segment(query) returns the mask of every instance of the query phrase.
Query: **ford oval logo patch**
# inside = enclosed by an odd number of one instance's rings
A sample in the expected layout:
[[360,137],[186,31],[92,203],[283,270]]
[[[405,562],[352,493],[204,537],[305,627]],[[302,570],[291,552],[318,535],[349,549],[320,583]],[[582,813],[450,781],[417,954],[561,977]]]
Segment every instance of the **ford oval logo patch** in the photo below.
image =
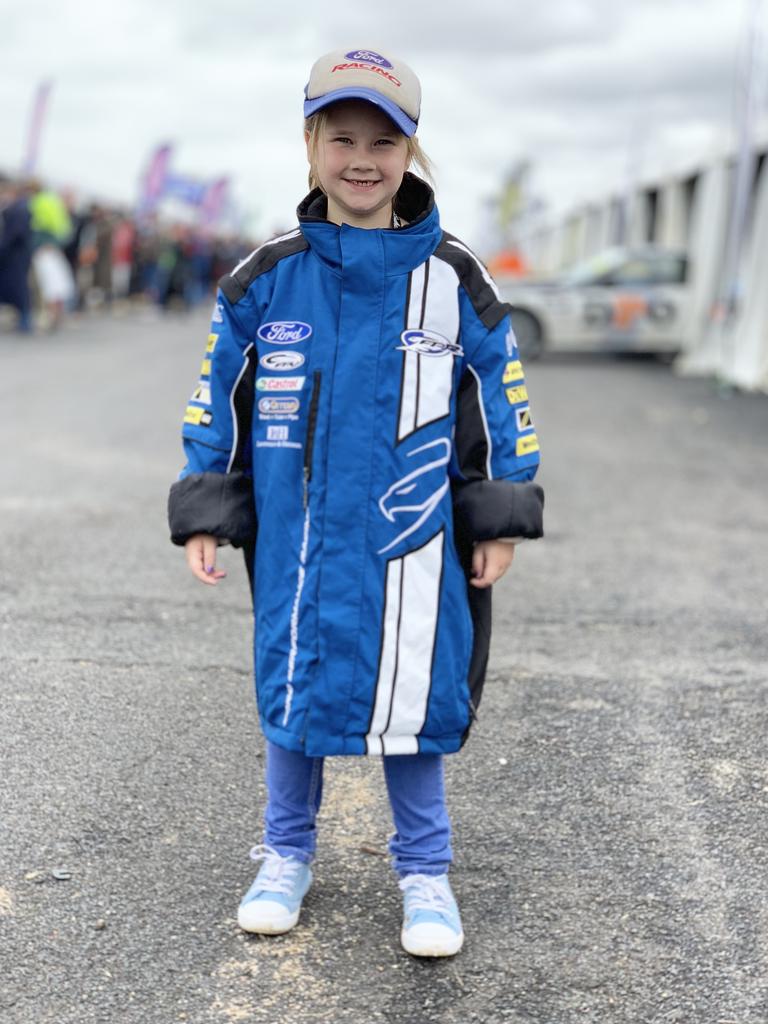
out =
[[276,321],[263,324],[257,329],[258,338],[268,343],[284,345],[297,343],[308,339],[312,333],[312,328],[309,324],[298,321]]
[[373,64],[388,69],[392,69],[393,65],[384,57],[374,52],[366,50],[354,50],[345,54],[346,58],[353,61],[360,61]]
[[401,343],[396,349],[408,352],[415,352],[421,355],[433,357],[454,356],[463,356],[463,351],[458,342],[450,340],[434,331],[426,329],[410,329],[402,332],[400,337]]
[[296,369],[305,363],[305,357],[301,353],[294,351],[278,351],[276,352],[270,352],[261,357],[259,361],[261,366],[266,369],[274,371],[284,371]]

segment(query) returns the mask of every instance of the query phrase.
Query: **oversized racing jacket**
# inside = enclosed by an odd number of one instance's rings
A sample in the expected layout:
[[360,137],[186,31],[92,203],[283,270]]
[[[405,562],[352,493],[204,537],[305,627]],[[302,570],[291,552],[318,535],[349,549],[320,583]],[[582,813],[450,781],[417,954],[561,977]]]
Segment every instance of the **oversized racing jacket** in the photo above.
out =
[[396,211],[408,224],[396,230],[362,229],[326,221],[326,199],[317,189],[299,206],[299,228],[264,244],[221,280],[199,380],[186,410],[183,433],[187,462],[169,497],[169,519],[175,544],[201,531],[243,547],[254,589],[256,699],[265,736],[278,745],[312,755],[450,752],[460,748],[479,702],[490,638],[490,592],[467,585],[473,541],[541,536],[543,492],[532,480],[539,462],[538,444],[508,312],[481,263],[464,244],[442,231],[430,188],[408,173],[396,199]]

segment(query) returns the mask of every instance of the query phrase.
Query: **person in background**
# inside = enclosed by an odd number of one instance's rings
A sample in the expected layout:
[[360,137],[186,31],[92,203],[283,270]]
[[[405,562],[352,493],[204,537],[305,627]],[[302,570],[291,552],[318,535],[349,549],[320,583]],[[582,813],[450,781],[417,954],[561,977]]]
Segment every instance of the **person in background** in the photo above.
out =
[[193,231],[189,241],[189,249],[190,271],[186,296],[188,309],[193,309],[210,296],[211,289],[211,279],[213,260],[213,250],[211,238],[204,231]]
[[12,306],[18,313],[17,329],[26,334],[32,331],[31,298],[29,278],[32,257],[32,239],[31,218],[27,199],[20,185],[4,175],[0,175],[0,303]]
[[112,278],[113,294],[116,299],[127,299],[130,291],[131,276],[136,238],[136,230],[133,222],[127,215],[119,214],[115,222],[112,237]]
[[66,309],[74,303],[76,290],[74,277],[63,250],[72,233],[72,223],[64,200],[55,192],[45,188],[36,180],[31,180],[27,186],[30,192],[29,206],[32,220],[33,242],[33,266],[49,329],[54,330],[60,326]]
[[109,212],[99,204],[93,204],[92,209],[92,224],[94,237],[95,259],[93,266],[93,287],[100,302],[107,306],[111,304],[113,296],[113,222]]
[[63,253],[69,264],[75,286],[75,296],[72,307],[79,312],[84,309],[84,289],[82,255],[82,247],[83,233],[87,225],[87,215],[78,208],[76,193],[71,189],[66,189],[61,193],[68,212],[72,228],[69,237],[63,247]]

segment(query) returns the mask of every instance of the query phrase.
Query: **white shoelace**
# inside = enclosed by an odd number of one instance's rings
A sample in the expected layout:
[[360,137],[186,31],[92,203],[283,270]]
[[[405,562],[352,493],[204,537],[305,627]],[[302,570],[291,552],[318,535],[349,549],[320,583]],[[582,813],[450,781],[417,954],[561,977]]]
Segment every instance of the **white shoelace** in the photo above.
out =
[[408,892],[408,907],[412,910],[426,910],[443,914],[452,912],[452,903],[450,895],[446,890],[445,885],[432,876],[413,874],[400,880],[399,887],[404,893]]
[[250,858],[254,861],[264,861],[258,875],[259,887],[265,891],[291,895],[295,884],[295,876],[300,866],[298,861],[291,857],[284,857],[267,844],[259,844],[250,850]]

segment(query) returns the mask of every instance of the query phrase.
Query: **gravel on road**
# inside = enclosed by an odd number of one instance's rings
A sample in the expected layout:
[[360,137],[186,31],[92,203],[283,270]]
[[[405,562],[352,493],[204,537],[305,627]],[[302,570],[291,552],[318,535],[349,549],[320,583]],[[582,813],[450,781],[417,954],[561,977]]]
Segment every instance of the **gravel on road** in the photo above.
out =
[[399,948],[400,894],[383,853],[390,827],[380,763],[359,758],[329,761],[316,878],[297,929],[271,940],[238,932],[236,904],[253,877],[247,849],[260,838],[264,754],[253,702],[249,597],[239,553],[225,549],[226,585],[201,588],[167,539],[165,498],[183,460],[178,429],[207,331],[204,316],[87,318],[50,337],[0,336],[2,407],[8,427],[0,505],[3,541],[0,610],[2,769],[0,773],[0,1019],[5,1024],[322,1024],[764,1024],[768,1018],[768,764],[765,739],[768,732],[768,396],[722,393],[708,380],[681,379],[655,361],[590,357],[543,361],[527,368],[532,407],[541,441],[547,537],[520,547],[508,577],[495,588],[493,655],[479,720],[464,751],[448,760],[449,798],[456,828],[454,882],[468,938],[462,954],[449,961],[415,961]]

